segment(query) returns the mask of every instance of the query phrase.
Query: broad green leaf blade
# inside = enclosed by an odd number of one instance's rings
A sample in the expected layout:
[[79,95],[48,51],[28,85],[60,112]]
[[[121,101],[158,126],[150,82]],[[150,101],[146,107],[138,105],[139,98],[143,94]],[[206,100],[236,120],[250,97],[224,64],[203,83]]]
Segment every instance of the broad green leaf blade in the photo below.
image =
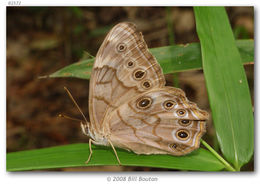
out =
[[[36,150],[32,150],[9,153],[7,155],[7,171],[15,171],[32,170],[43,169],[56,168],[69,167],[107,165],[118,165],[116,158],[112,149],[108,147],[100,146],[92,146],[93,154],[91,160],[87,166],[84,162],[87,160],[89,153],[89,148],[88,144],[71,144],[73,145],[68,145],[46,148]],[[213,171],[223,170],[224,166],[219,160],[208,151],[204,149],[199,149],[190,154],[186,156],[178,157],[167,155],[137,155],[133,153],[126,151],[122,149],[116,149],[121,162],[125,166],[137,166],[154,167],[172,169],[190,170]]]
[[235,42],[234,38],[228,19],[227,15],[223,7],[194,7],[195,13],[197,31],[201,44],[202,57],[203,61],[203,66],[212,114],[213,119],[216,130],[217,136],[222,152],[226,159],[234,165],[237,170],[239,170],[241,166],[249,161],[253,154],[254,142],[254,125],[251,100],[247,80],[240,55]]
[[[192,44],[182,45],[169,46],[163,47],[150,49],[151,53],[155,56],[157,60],[160,64],[163,70],[164,74],[172,73],[189,70],[201,69],[202,65],[201,58],[200,43],[190,43]],[[85,79],[89,79],[91,72],[94,59],[84,60],[73,64],[63,68],[52,74],[48,77],[73,77]],[[243,63],[254,62],[254,40],[239,40],[235,43],[239,49],[241,57],[242,57]]]

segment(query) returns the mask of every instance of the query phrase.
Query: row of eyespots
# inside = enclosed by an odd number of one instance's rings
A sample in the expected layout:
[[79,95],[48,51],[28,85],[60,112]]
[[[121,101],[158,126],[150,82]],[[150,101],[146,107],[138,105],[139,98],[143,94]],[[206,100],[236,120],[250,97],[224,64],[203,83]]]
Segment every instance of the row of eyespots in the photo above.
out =
[[[182,130],[177,131],[176,133],[176,137],[181,140],[185,140],[188,139],[189,135],[189,133],[185,130],[182,129]],[[170,110],[176,105],[177,105],[177,103],[171,100],[168,100],[164,102],[163,105],[165,109]],[[191,122],[190,120],[182,119],[183,120],[178,120],[179,124],[181,124],[183,126],[187,126],[192,123]],[[185,115],[186,113],[187,112],[183,109],[179,109],[178,111],[177,109],[177,115],[181,117]],[[176,144],[171,144],[170,147],[176,149],[178,145]]]
[[[163,105],[165,109],[170,110],[177,104],[175,102],[171,100],[168,100],[164,102]],[[190,124],[191,124],[191,120],[190,120],[183,119],[178,121],[179,123],[179,124],[187,126]],[[180,109],[176,111],[177,115],[181,117],[185,116],[187,112],[185,111],[187,110],[181,109]]]
[[[143,97],[137,100],[137,106],[138,104],[140,108],[145,109],[146,109],[150,107],[152,103],[152,99],[149,97]],[[163,107],[167,110],[171,110],[176,104],[175,102],[171,100],[168,100],[163,103]],[[177,115],[181,117],[185,115],[186,114],[186,110],[182,109],[180,109],[176,111]],[[143,102],[148,103],[143,105],[145,106],[141,106]],[[146,83],[145,81],[144,85]]]
[[[171,100],[168,100],[164,102],[163,105],[165,109],[170,110],[178,104],[176,102]],[[178,111],[176,112],[178,116],[183,117],[181,116],[185,116],[187,112],[185,111],[187,110],[182,109],[178,109],[180,110],[176,110]]]
[[[145,97],[143,98],[142,98],[138,100],[136,106],[137,104],[137,108],[144,110],[148,108],[152,105],[152,99],[149,97]],[[181,129],[176,132],[176,137],[181,140],[187,140],[189,137],[189,132],[185,131],[187,130]],[[188,120],[185,119],[177,121],[183,126],[187,126],[191,124],[191,120]],[[170,107],[172,103],[172,102],[167,101],[164,105]],[[178,110],[181,111],[183,112],[183,110]],[[174,148],[176,148],[175,146]]]
[[[163,103],[163,107],[167,110],[171,110],[176,104],[175,102],[171,100],[168,100]],[[178,109],[180,110],[177,110],[177,115],[181,117],[185,115],[186,114],[186,110],[182,109]],[[144,97],[146,98],[141,98],[141,99],[137,101],[141,102],[143,100],[147,100],[149,99],[151,103],[149,104],[147,104],[147,106],[143,107],[144,109],[148,108],[148,105],[150,106],[152,102],[152,99],[149,97]]]
[[[144,97],[137,100],[137,107],[141,109],[147,109],[151,106],[152,102],[152,99],[149,97]],[[174,101],[168,100],[163,103],[164,108],[168,110],[172,109],[175,105],[176,103]]]
[[[144,97],[142,98],[141,98],[137,100],[137,105],[136,103],[137,108],[144,110],[145,110],[151,107],[153,100],[149,97]],[[174,101],[170,100],[168,100],[163,103],[164,108],[168,110],[172,108],[173,108],[174,104]],[[187,127],[188,126],[192,123],[192,121],[187,119],[181,119],[177,121],[179,122],[178,123],[183,126]],[[177,110],[178,115],[181,115],[182,116],[186,114],[186,111],[184,109],[181,109]]]
[[[136,69],[133,73],[133,78],[138,81],[143,80],[146,75],[146,71],[140,68],[138,69]],[[141,84],[142,88],[146,89],[150,89],[152,86],[152,84],[150,80],[147,79],[141,82]],[[118,53],[119,52],[123,52],[127,49],[127,45],[123,43],[119,43],[116,48],[117,48]],[[126,62],[126,67],[128,68],[132,68],[136,65],[134,61],[131,60]]]

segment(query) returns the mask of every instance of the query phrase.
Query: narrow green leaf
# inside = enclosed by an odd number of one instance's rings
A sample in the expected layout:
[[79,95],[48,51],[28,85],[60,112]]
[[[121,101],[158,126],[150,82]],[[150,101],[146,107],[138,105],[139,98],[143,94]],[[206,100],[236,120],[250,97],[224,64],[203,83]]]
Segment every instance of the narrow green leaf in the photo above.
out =
[[[112,149],[108,147],[92,145],[93,154],[90,162],[87,164],[83,163],[87,160],[89,153],[89,148],[88,144],[71,144],[73,145],[68,145],[32,150],[9,153],[7,155],[7,171],[15,171],[32,170],[43,169],[56,168],[69,167],[90,166],[113,165],[118,165],[116,158]],[[167,155],[137,155],[133,153],[126,151],[122,149],[116,149],[121,162],[125,166],[139,166],[152,167],[172,169],[191,170],[212,171],[222,170],[224,166],[219,160],[208,151],[204,149],[199,149],[188,155],[180,157],[178,157]]]
[[222,152],[227,160],[233,164],[238,171],[241,166],[249,161],[253,154],[254,142],[254,125],[251,100],[247,80],[240,55],[238,51],[227,15],[223,7],[194,7],[195,13],[197,31],[201,44],[202,57],[203,61],[203,66],[212,114],[215,128]]
[[[163,70],[164,74],[173,73],[184,71],[188,70],[201,69],[202,65],[201,58],[200,43],[190,43],[192,44],[182,45],[169,46],[163,47],[150,49],[151,52],[156,58],[160,64]],[[88,60],[84,60],[73,64],[63,68],[52,74],[48,77],[56,78],[57,77],[72,77],[85,79],[89,79],[93,65],[94,59],[90,59]],[[239,49],[241,57],[242,57],[243,63],[254,62],[254,40],[239,40],[235,43]]]

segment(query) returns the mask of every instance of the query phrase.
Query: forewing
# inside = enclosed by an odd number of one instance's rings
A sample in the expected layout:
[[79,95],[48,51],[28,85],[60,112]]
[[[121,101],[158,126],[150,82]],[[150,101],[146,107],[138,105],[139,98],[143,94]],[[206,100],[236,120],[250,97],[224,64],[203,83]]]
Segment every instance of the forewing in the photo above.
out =
[[141,93],[156,88],[165,86],[165,80],[160,66],[148,50],[141,33],[136,31],[135,25],[128,23],[120,23],[113,28],[106,37],[97,54],[93,68],[90,81],[89,108],[92,131],[100,132],[104,130],[104,125],[103,121],[107,114],[111,112],[125,102],[130,99]]

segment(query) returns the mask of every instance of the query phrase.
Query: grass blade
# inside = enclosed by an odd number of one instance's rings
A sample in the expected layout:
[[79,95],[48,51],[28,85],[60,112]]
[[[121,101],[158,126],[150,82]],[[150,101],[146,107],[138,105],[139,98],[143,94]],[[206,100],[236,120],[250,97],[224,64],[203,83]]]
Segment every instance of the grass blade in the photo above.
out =
[[[202,68],[200,43],[192,43],[185,45],[176,45],[150,49],[151,53],[155,56],[157,60],[160,64],[163,70],[164,74],[174,73],[182,71],[198,69]],[[72,77],[85,79],[89,79],[91,72],[94,59],[84,60],[73,64],[63,68],[52,74],[48,77],[54,78],[61,77]],[[243,61],[243,63],[246,63],[254,61],[254,40],[237,40],[236,43]]]
[[[68,167],[89,166],[114,165],[118,165],[116,158],[112,149],[108,147],[92,145],[93,154],[89,164],[83,163],[87,160],[89,153],[89,148],[88,144],[72,144],[70,145],[58,146],[54,147],[32,150],[8,153],[7,156],[7,171],[16,171],[33,170]],[[168,155],[137,155],[133,153],[126,151],[122,149],[117,149],[117,152],[122,164],[125,166],[140,166],[173,169],[190,170],[213,171],[223,170],[224,166],[219,160],[208,151],[202,148],[195,151],[188,155],[180,157],[176,157]]]
[[221,150],[226,159],[233,164],[237,171],[241,166],[249,161],[253,154],[254,142],[254,125],[251,100],[247,80],[240,55],[238,51],[227,15],[223,7],[194,7],[198,35],[201,43],[203,66],[212,114],[213,120]]

